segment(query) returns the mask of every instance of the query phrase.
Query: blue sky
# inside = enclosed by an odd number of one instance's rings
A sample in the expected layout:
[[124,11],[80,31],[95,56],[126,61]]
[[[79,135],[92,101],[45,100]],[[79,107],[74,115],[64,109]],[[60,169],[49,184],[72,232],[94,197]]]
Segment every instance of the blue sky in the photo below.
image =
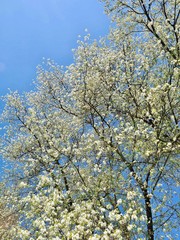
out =
[[[36,66],[41,63],[43,57],[53,59],[61,65],[67,65],[73,62],[72,48],[73,50],[77,45],[78,34],[83,35],[85,34],[84,30],[87,28],[92,37],[96,39],[107,34],[109,29],[110,22],[108,18],[104,13],[103,5],[97,0],[1,0],[0,3],[0,65],[0,96],[4,95],[8,92],[8,88],[22,92],[31,90],[33,87],[32,83],[36,76]],[[0,112],[2,112],[3,107],[3,103],[0,101]],[[2,171],[2,165],[0,159],[0,174]]]

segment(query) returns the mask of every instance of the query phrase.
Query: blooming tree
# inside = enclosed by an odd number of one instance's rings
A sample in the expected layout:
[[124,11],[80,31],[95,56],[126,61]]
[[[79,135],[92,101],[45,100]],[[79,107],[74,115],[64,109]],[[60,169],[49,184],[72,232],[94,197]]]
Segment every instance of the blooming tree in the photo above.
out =
[[0,202],[0,239],[2,239],[11,240],[13,237],[12,231],[11,230],[12,226],[15,226],[17,221],[17,213],[13,211],[12,205],[11,207],[8,207],[9,198],[7,201],[7,199],[8,193],[6,187],[5,189],[2,183],[0,185],[0,197],[1,195]]
[[[74,63],[65,69],[48,59],[46,64],[37,68],[36,91],[20,95],[16,92],[11,92],[5,97],[6,105],[1,119],[6,123],[6,132],[1,142],[1,153],[5,159],[17,163],[17,172],[12,171],[15,183],[14,197],[7,200],[7,207],[18,212],[18,223],[10,229],[14,239],[36,239],[41,240],[50,239],[54,240],[65,239],[117,240],[122,239],[177,239],[178,219],[178,204],[177,189],[179,181],[179,164],[178,160],[180,139],[179,122],[179,44],[179,16],[178,1],[173,0],[161,1],[145,1],[137,0],[131,1],[107,0],[105,8],[108,13],[116,23],[116,27],[112,28],[108,36],[97,41],[92,41],[88,33],[74,52]],[[13,190],[13,183],[9,184]]]

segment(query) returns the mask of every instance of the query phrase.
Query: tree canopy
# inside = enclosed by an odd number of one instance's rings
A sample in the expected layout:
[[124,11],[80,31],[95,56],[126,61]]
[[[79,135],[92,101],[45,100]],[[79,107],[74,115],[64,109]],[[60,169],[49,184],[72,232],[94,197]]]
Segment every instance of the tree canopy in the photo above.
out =
[[36,90],[22,95],[17,92],[11,92],[5,97],[6,105],[1,118],[5,125],[6,132],[1,141],[1,153],[4,159],[18,165],[12,168],[8,177],[12,181],[5,187],[11,190],[4,203],[11,212],[17,213],[16,222],[8,231],[10,235],[9,239],[21,239],[56,240],[61,239],[86,240],[155,239],[178,239],[179,211],[178,197],[180,140],[179,97],[180,56],[179,41],[179,18],[180,12],[177,0],[145,0],[104,0],[106,13],[110,15],[115,24],[110,30],[109,35],[99,40],[91,40],[90,35],[86,35],[74,52],[74,63],[64,68],[50,60],[38,67],[37,72]]

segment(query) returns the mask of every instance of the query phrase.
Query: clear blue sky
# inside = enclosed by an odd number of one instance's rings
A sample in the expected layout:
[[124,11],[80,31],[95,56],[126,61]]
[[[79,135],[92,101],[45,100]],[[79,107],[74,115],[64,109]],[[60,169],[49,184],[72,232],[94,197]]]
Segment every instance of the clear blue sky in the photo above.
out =
[[[85,35],[84,29],[85,31],[86,27],[93,38],[98,38],[107,34],[108,32],[110,22],[108,18],[104,13],[103,5],[97,0],[0,0],[0,76],[0,96],[5,95],[8,91],[8,87],[12,90],[18,90],[19,92],[28,91],[33,88],[32,83],[36,76],[36,66],[41,63],[43,57],[53,59],[61,65],[67,65],[72,63],[72,49],[77,46],[78,35]],[[3,103],[0,101],[0,112],[2,112],[3,107]],[[2,171],[2,164],[0,159],[0,175]]]

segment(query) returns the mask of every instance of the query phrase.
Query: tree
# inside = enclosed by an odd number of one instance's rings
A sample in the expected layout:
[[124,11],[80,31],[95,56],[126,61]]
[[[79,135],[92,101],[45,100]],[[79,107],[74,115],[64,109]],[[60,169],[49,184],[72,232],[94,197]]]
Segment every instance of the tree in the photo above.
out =
[[116,27],[112,28],[107,38],[91,41],[88,33],[75,52],[75,60],[73,64],[64,69],[48,59],[46,66],[38,66],[38,74],[35,91],[20,96],[16,91],[5,96],[6,106],[2,115],[2,121],[7,122],[6,134],[2,140],[1,151],[4,158],[18,163],[17,173],[13,175],[16,183],[16,193],[15,204],[19,210],[19,224],[15,229],[14,239],[105,239],[177,239],[179,205],[177,195],[177,189],[179,182],[179,145],[180,141],[179,120],[179,97],[178,93],[179,81],[179,13],[177,1],[106,1],[106,10],[116,22]]
[[[8,204],[10,197],[9,198],[7,197],[8,195],[7,189],[4,187],[2,183],[0,185],[0,239],[3,240],[11,240],[13,236],[12,232],[13,234],[12,228],[16,225],[17,221],[17,213],[13,211],[13,207],[8,206]],[[11,230],[11,231],[8,230],[12,229]]]

